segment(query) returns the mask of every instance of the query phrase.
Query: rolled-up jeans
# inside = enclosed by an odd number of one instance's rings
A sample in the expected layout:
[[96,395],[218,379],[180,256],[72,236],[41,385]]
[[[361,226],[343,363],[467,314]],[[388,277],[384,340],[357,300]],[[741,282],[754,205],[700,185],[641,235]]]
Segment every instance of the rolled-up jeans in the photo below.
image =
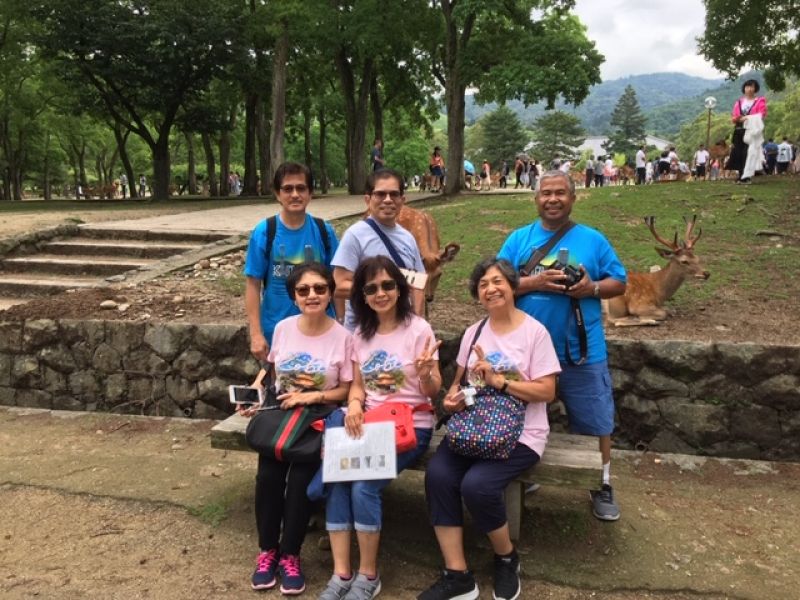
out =
[[[326,530],[331,531],[347,531],[352,530],[368,532],[380,532],[382,524],[382,491],[393,480],[385,479],[334,483],[329,484],[326,505]],[[432,429],[415,428],[417,445],[414,449],[397,455],[397,473],[412,465],[428,449],[432,434]]]

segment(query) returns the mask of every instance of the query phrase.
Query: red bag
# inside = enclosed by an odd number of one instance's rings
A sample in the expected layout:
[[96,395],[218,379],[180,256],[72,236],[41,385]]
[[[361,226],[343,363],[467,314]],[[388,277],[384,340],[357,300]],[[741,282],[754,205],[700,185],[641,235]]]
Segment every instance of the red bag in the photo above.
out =
[[419,411],[426,411],[433,412],[433,407],[429,404],[419,405],[413,408],[407,404],[399,402],[386,402],[377,407],[366,412],[364,416],[364,422],[368,423],[392,421],[395,425],[395,436],[396,450],[398,454],[412,450],[417,446],[417,440],[413,420],[413,413]]

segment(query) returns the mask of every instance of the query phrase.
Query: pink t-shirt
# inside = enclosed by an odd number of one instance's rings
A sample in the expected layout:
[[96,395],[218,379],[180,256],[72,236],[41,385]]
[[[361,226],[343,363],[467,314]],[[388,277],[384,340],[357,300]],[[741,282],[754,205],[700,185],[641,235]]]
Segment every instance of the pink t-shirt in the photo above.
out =
[[[529,315],[525,315],[525,319],[519,327],[510,333],[498,335],[493,332],[488,321],[484,327],[476,343],[482,348],[486,359],[497,372],[503,373],[508,380],[529,381],[560,372],[560,365],[549,334],[544,326]],[[524,427],[519,442],[531,448],[541,457],[548,439],[549,429],[547,414],[547,404],[543,402],[527,402]],[[476,354],[469,350],[479,322],[469,327],[463,336],[457,359],[458,366],[473,365],[477,360]]]
[[[360,367],[366,395],[366,411],[374,408],[384,402],[402,402],[414,407],[420,405],[430,405],[430,399],[420,391],[420,381],[414,365],[415,359],[420,356],[427,342],[431,345],[435,343],[435,335],[429,323],[420,317],[412,315],[409,321],[388,334],[376,334],[369,340],[362,339],[357,329],[354,336],[354,346],[353,359]],[[416,411],[414,415],[414,426],[418,428],[432,428],[434,423],[433,414],[429,411]],[[438,352],[433,356],[438,360]]]
[[353,380],[352,356],[353,337],[343,326],[336,322],[323,334],[316,336],[308,336],[302,333],[298,326],[299,315],[289,317],[279,322],[275,328],[268,360],[275,365],[276,377],[276,390],[280,393],[284,391],[297,391],[301,389],[327,390],[338,387],[341,382],[349,382]]

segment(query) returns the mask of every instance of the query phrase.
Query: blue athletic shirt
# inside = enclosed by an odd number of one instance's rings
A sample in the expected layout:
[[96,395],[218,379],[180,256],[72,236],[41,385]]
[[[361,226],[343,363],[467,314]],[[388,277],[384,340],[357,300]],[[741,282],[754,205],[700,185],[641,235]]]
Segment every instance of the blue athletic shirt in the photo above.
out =
[[[593,281],[599,281],[608,277],[623,282],[627,282],[626,271],[609,242],[600,232],[587,226],[578,224],[559,240],[554,247],[540,263],[535,273],[545,269],[555,262],[560,248],[567,248],[569,252],[569,264],[577,269],[579,264],[584,267]],[[517,307],[541,322],[549,332],[560,361],[566,362],[565,342],[568,331],[570,355],[575,362],[580,356],[578,331],[571,309],[570,297],[564,294],[549,292],[531,292],[520,296],[516,300]],[[532,224],[512,232],[502,246],[497,258],[506,259],[519,270],[526,264],[535,249],[545,245],[555,232],[544,229],[538,220]],[[601,307],[599,298],[582,298],[580,304],[587,330],[588,351],[586,364],[601,362],[607,359],[606,343],[602,324]]]
[[[254,229],[250,237],[243,275],[262,280],[267,279],[267,283],[262,290],[260,310],[262,331],[271,347],[274,327],[278,322],[289,316],[299,314],[299,310],[290,298],[286,289],[286,280],[295,266],[308,261],[306,255],[307,245],[314,261],[324,264],[329,268],[331,260],[338,246],[338,240],[332,226],[326,222],[330,251],[325,255],[325,246],[319,230],[311,215],[307,213],[304,224],[296,230],[286,227],[278,216],[275,235],[270,256],[270,265],[266,264],[267,219],[261,221]],[[332,299],[328,311],[330,315],[334,315]]]

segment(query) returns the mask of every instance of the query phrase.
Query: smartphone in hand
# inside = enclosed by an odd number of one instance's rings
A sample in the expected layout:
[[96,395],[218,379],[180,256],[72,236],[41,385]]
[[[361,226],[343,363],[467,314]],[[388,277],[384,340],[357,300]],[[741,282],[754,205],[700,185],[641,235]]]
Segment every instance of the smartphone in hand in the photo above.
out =
[[264,389],[260,387],[255,387],[239,385],[231,385],[229,388],[229,394],[230,402],[247,408],[262,404],[264,400]]

